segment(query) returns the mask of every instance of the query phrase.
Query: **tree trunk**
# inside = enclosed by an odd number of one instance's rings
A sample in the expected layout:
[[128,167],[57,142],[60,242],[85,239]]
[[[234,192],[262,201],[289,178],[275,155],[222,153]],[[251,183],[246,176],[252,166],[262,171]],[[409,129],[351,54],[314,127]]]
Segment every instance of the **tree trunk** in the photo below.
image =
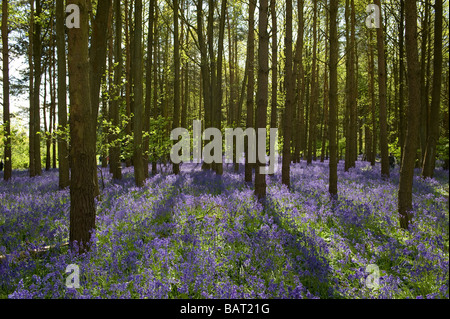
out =
[[427,141],[422,173],[423,178],[429,177],[432,178],[434,174],[436,151],[436,146],[439,138],[440,118],[440,99],[442,79],[442,23],[443,9],[442,0],[435,0],[435,19],[434,42],[433,78],[432,95],[430,115],[430,120],[429,133]]
[[[158,15],[157,0],[155,0],[155,5],[154,24],[153,28],[154,32],[154,36],[155,42],[154,40],[153,61],[153,119],[157,119],[160,113],[158,106],[158,70],[160,66],[159,44],[158,37]],[[157,172],[157,166],[155,150],[154,145],[153,145],[152,151],[153,155],[152,162],[152,175],[155,175]]]
[[[268,80],[269,68],[268,63],[269,41],[269,34],[267,29],[268,25],[268,0],[260,0],[259,15],[259,39],[258,62],[258,82],[256,97],[257,106],[256,117],[256,127],[266,129],[267,119],[268,93]],[[259,200],[264,201],[266,196],[266,175],[260,173],[260,169],[264,169],[265,164],[260,161],[259,157],[258,157],[255,175],[255,194]],[[259,145],[260,139],[266,136],[257,136],[257,145]]]
[[7,181],[11,179],[12,173],[12,162],[11,158],[12,154],[11,148],[12,144],[11,133],[10,116],[10,112],[9,107],[10,101],[9,94],[10,96],[9,73],[9,58],[8,27],[9,7],[8,0],[2,0],[2,28],[1,26],[2,39],[3,77],[3,114],[4,146],[4,180]]
[[70,231],[69,240],[72,245],[76,241],[82,252],[87,250],[91,237],[91,232],[95,227],[95,217],[96,213],[94,192],[95,188],[94,175],[96,167],[95,158],[90,154],[95,154],[95,149],[90,141],[92,132],[92,109],[90,101],[90,94],[86,94],[89,90],[90,81],[89,76],[89,51],[88,47],[89,37],[88,6],[85,0],[68,0],[68,4],[78,5],[80,9],[80,28],[68,29],[68,62],[70,83],[69,88],[71,113],[70,120],[72,171],[70,190]]
[[[145,105],[144,118],[143,129],[146,134],[150,134],[150,122],[152,102],[152,64],[153,34],[154,6],[155,0],[151,0],[150,3],[149,14],[148,31],[147,50],[146,73],[146,86]],[[150,136],[146,135],[143,140],[143,159],[144,177],[147,178],[149,177],[149,168],[148,170],[150,148],[149,141],[149,137]]]
[[29,34],[28,62],[29,66],[29,173],[30,177],[34,177],[36,174],[34,142],[35,136],[35,131],[34,118],[35,114],[34,99],[34,76],[33,53],[34,21],[35,10],[34,9],[34,0],[30,0],[30,11]]
[[294,162],[299,163],[300,161],[300,153],[303,148],[304,126],[303,94],[304,94],[303,64],[303,41],[304,33],[303,26],[304,28],[303,7],[304,3],[303,0],[297,0],[298,21],[299,19],[298,26],[296,49],[296,53],[294,59],[294,73],[297,81],[296,96],[296,118],[297,128],[294,140],[295,140]]
[[[34,130],[33,131],[33,145],[29,145],[34,149],[34,176],[38,175],[39,177],[42,173],[42,169],[40,149],[40,140],[41,142],[40,133],[40,91],[42,71],[41,64],[42,47],[41,38],[41,29],[42,29],[40,20],[36,21],[36,17],[34,20],[33,49],[34,78],[34,84],[33,91],[34,89],[33,98],[34,98],[33,105],[34,110],[33,123]],[[36,0],[36,11],[35,13],[38,18],[41,14],[42,10],[41,0]]]
[[282,167],[282,183],[290,189],[290,175],[291,153],[292,125],[292,112],[294,101],[294,91],[295,81],[292,68],[293,64],[292,49],[292,0],[286,0],[286,34],[285,41],[286,55],[285,74],[286,96],[283,124],[284,127],[283,132],[283,144]]
[[414,170],[419,133],[420,93],[420,69],[418,56],[417,39],[417,12],[416,1],[405,1],[406,40],[407,66],[408,88],[408,121],[404,151],[400,173],[400,178],[398,196],[398,208],[400,221],[400,225],[403,229],[407,229],[411,218],[412,202],[412,193]]
[[67,141],[67,137],[65,133],[68,122],[67,120],[66,73],[66,56],[65,33],[65,10],[63,1],[56,1],[56,41],[57,49],[58,79],[58,86],[57,90],[58,100],[58,150],[59,172],[59,188],[64,189],[70,185],[69,168],[69,154]]
[[398,129],[399,133],[399,141],[401,152],[401,159],[403,158],[404,148],[404,144],[406,132],[405,118],[404,101],[404,39],[404,0],[400,0],[400,13],[399,36],[398,34],[399,40],[399,101],[398,105],[399,111],[399,125]]
[[[255,20],[254,16],[256,4],[256,0],[249,0],[249,24],[247,46],[247,57],[248,71],[247,93],[247,97],[246,104],[247,108],[246,127],[251,128],[255,126],[254,121],[254,66],[255,44],[254,46],[255,38],[255,32],[254,28]],[[253,177],[252,171],[254,166],[253,163],[249,163],[249,152],[257,150],[250,150],[248,140],[246,139],[245,149],[247,153],[246,152],[245,175],[245,181],[251,184]]]
[[[272,23],[272,65],[271,69],[272,73],[272,85],[271,108],[271,121],[270,128],[278,128],[277,113],[277,109],[278,87],[277,75],[278,67],[278,62],[277,31],[278,33],[277,26],[276,5],[276,1],[271,1],[270,4]],[[290,19],[292,20],[292,2],[291,7]],[[291,33],[291,43],[292,41],[292,31]],[[291,25],[292,30],[292,21],[290,21]],[[288,11],[288,8],[285,9]]]
[[329,37],[330,45],[330,59],[329,63],[330,77],[329,102],[329,147],[330,151],[329,170],[329,192],[332,197],[337,197],[337,140],[336,136],[338,104],[338,76],[337,72],[339,48],[338,35],[338,23],[337,19],[339,3],[335,0],[330,0],[329,5],[329,23],[330,39]]
[[313,0],[313,43],[312,52],[313,50],[311,73],[311,85],[310,102],[309,123],[308,146],[307,163],[308,165],[312,163],[313,152],[315,139],[316,121],[315,122],[316,112],[316,98],[317,84],[316,80],[317,54],[317,0]]
[[115,26],[114,53],[116,66],[114,72],[114,93],[112,97],[111,108],[109,114],[111,123],[113,128],[113,132],[110,136],[110,166],[114,180],[118,180],[122,179],[120,155],[120,145],[118,140],[118,136],[115,132],[116,128],[120,126],[120,111],[119,113],[121,98],[122,76],[122,17],[120,0],[115,0],[114,3]]
[[[422,28],[421,51],[420,62],[421,66],[420,77],[421,87],[420,85],[421,99],[420,126],[420,146],[421,154],[420,161],[421,165],[423,165],[425,158],[426,147],[428,134],[428,92],[426,82],[428,82],[426,78],[427,44],[429,30],[431,27],[428,23],[429,10],[430,4],[428,0],[426,0],[424,4],[425,8],[425,13],[423,18],[421,22]],[[432,50],[429,47],[428,50]]]
[[[323,99],[323,130],[322,135],[321,158],[321,162],[324,162],[325,158],[326,146],[326,142],[328,138],[328,116],[329,98],[328,93],[329,95],[328,88],[328,71],[326,66],[324,69],[324,76]],[[326,41],[325,44],[325,61],[328,61],[328,46]],[[328,18],[328,12],[325,19],[326,23],[326,27],[325,34],[328,34],[328,25],[329,27]]]
[[[174,31],[173,29],[174,35],[174,112],[172,125],[172,129],[178,128],[180,124],[180,63],[179,40],[178,14],[178,0],[173,0],[174,9],[173,16],[174,22]],[[180,172],[179,164],[173,163],[173,174],[179,174]],[[176,141],[173,142],[176,143]]]
[[144,171],[142,155],[143,155],[142,140],[143,117],[144,113],[143,100],[143,71],[142,66],[143,62],[142,49],[142,0],[137,0],[135,4],[135,24],[133,40],[133,65],[132,69],[133,73],[134,95],[134,106],[133,129],[134,135],[133,142],[133,158],[135,182],[137,187],[142,187],[144,183]]
[[[126,58],[125,67],[125,75],[126,79],[125,84],[125,94],[126,114],[128,121],[126,125],[125,132],[128,137],[131,137],[132,133],[131,106],[131,89],[132,85],[131,66],[131,52],[130,45],[131,47],[130,34],[130,27],[129,4],[128,0],[125,0],[125,10],[124,14],[125,18],[125,54]],[[129,140],[126,143],[126,167],[131,167],[131,158],[129,155]]]
[[[386,80],[385,48],[383,30],[382,28],[376,28],[377,36],[378,62],[378,71],[379,93],[379,112],[380,134],[381,163],[381,174],[383,178],[389,178],[389,157],[387,131],[387,118],[386,109],[387,109]],[[375,4],[380,8],[381,8],[380,0],[375,0]],[[383,25],[382,21],[381,12],[380,13],[380,17],[381,25]]]

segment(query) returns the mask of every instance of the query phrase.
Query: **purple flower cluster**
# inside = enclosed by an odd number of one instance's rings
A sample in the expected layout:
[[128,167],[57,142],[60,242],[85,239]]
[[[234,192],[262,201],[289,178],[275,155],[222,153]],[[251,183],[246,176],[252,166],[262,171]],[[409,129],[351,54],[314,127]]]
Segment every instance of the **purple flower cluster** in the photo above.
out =
[[[6,256],[0,260],[0,298],[349,298],[449,298],[449,220],[447,206],[448,172],[437,168],[435,179],[424,180],[417,175],[414,180],[413,219],[409,231],[401,230],[398,225],[397,204],[398,171],[394,169],[388,182],[380,179],[380,167],[371,168],[367,162],[357,162],[356,167],[345,173],[341,161],[338,168],[338,199],[330,199],[328,192],[328,165],[327,161],[306,166],[304,162],[291,166],[291,191],[282,185],[280,175],[268,176],[268,196],[264,207],[255,199],[253,188],[244,182],[242,165],[239,174],[235,174],[232,167],[225,166],[224,175],[218,176],[210,171],[202,171],[199,165],[183,163],[181,173],[176,176],[164,172],[149,178],[142,189],[134,187],[133,168],[123,168],[123,180],[114,181],[106,168],[102,170],[103,184],[101,200],[97,200],[97,221],[91,250],[83,255],[74,254],[61,244],[68,241],[70,200],[68,190],[58,191],[57,171],[44,172],[43,176],[30,179],[25,172],[16,172],[10,183],[0,182],[0,255]],[[80,272],[80,288],[66,288],[66,266],[78,265]],[[368,273],[365,269],[371,263],[379,268],[379,285],[374,289],[367,285]],[[30,250],[53,246],[38,256],[31,255]]]

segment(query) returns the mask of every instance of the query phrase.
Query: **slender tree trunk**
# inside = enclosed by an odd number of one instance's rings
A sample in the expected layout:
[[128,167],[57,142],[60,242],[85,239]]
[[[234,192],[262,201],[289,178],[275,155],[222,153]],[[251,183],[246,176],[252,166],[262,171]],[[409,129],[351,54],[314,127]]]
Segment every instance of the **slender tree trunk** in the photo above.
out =
[[[34,19],[33,51],[34,77],[34,94],[33,92],[34,101],[33,101],[34,113],[33,121],[34,121],[33,141],[34,155],[35,175],[41,176],[42,172],[42,167],[40,149],[40,140],[41,142],[40,133],[40,91],[42,71],[41,64],[42,47],[41,38],[41,21]],[[36,15],[38,18],[41,14],[42,10],[41,0],[36,0]]]
[[[130,48],[131,44],[130,37],[130,27],[129,4],[128,0],[125,0],[125,10],[124,14],[125,20],[125,54],[126,58],[125,67],[125,75],[126,79],[125,84],[125,94],[126,114],[128,121],[126,125],[125,131],[127,136],[131,137],[132,133],[131,110],[131,89],[132,85],[131,68],[131,52]],[[128,153],[129,147],[128,149],[129,141],[126,144],[127,153],[126,160],[126,167],[131,167],[131,158]]]
[[298,21],[299,19],[298,26],[296,52],[294,60],[294,73],[296,77],[297,82],[297,86],[296,90],[297,94],[296,103],[296,120],[297,126],[295,137],[295,143],[294,162],[300,162],[300,153],[303,148],[304,124],[303,122],[304,120],[303,99],[304,91],[303,59],[304,25],[303,10],[304,0],[297,0]]
[[400,178],[398,196],[398,209],[400,221],[400,225],[403,229],[407,229],[411,219],[412,201],[412,193],[414,170],[419,133],[420,93],[420,68],[418,56],[417,39],[417,12],[416,1],[405,1],[406,39],[407,67],[408,87],[408,120],[407,131],[402,162],[402,166],[400,172]]
[[122,177],[120,155],[120,146],[115,129],[120,126],[120,114],[119,110],[121,101],[122,75],[122,17],[120,0],[114,0],[115,30],[114,55],[116,64],[114,71],[114,92],[111,103],[110,116],[110,120],[113,127],[113,131],[110,135],[110,141],[111,145],[110,150],[110,166],[114,180],[120,180]]
[[[426,0],[424,4],[425,8],[425,13],[423,18],[421,22],[422,28],[421,56],[420,57],[421,69],[420,78],[421,84],[420,88],[421,96],[421,103],[420,126],[420,148],[421,154],[420,163],[423,164],[425,159],[425,155],[428,133],[428,107],[427,109],[428,92],[426,84],[427,81],[426,76],[427,44],[429,30],[431,26],[428,23],[429,10],[430,4],[428,0]],[[428,50],[432,50],[429,47]]]
[[[387,105],[386,82],[385,50],[383,28],[376,28],[377,36],[378,62],[378,71],[379,93],[379,110],[380,132],[381,165],[381,174],[383,178],[389,178],[389,158],[387,130]],[[375,0],[375,4],[380,8],[381,8],[380,0]],[[381,25],[383,25],[383,20],[380,13],[380,17]]]
[[[56,134],[56,92],[57,89],[56,82],[57,73],[56,75],[56,36],[52,36],[52,51],[51,55],[52,59],[52,74],[51,79],[52,83],[51,98],[51,105],[52,127],[52,134],[51,138],[52,144],[52,169],[56,169],[57,165],[57,161]],[[53,32],[57,28],[52,28]]]
[[[145,105],[144,118],[143,129],[145,134],[150,134],[150,122],[152,102],[152,62],[153,58],[152,56],[153,42],[154,6],[155,0],[150,0],[149,16],[148,29],[147,50],[146,73],[146,86]],[[149,136],[147,135],[143,138],[143,157],[144,177],[147,178],[149,177],[149,168],[148,170],[150,148],[149,141]]]
[[81,248],[81,252],[87,250],[91,237],[91,232],[95,227],[95,217],[96,213],[95,202],[95,183],[93,178],[96,166],[95,158],[89,154],[95,154],[95,150],[90,142],[92,131],[92,108],[90,102],[90,94],[86,94],[89,90],[90,81],[89,76],[89,51],[88,47],[89,37],[88,6],[85,0],[68,0],[67,3],[78,5],[80,9],[80,28],[68,29],[68,61],[70,82],[69,87],[71,113],[70,120],[72,171],[70,190],[70,229],[69,240],[72,245],[76,241]]
[[4,147],[4,180],[7,181],[11,179],[12,175],[12,159],[11,161],[12,153],[11,149],[12,147],[11,131],[10,118],[10,112],[9,107],[10,101],[9,94],[10,96],[9,73],[9,54],[8,31],[9,7],[8,0],[2,0],[2,28],[1,26],[2,39],[3,77],[3,115]]
[[312,52],[313,50],[311,73],[311,88],[310,101],[309,123],[308,146],[307,163],[308,165],[312,163],[313,153],[315,138],[316,123],[315,119],[316,115],[316,98],[317,84],[316,80],[317,54],[317,0],[313,0],[313,45]]
[[[278,128],[277,113],[277,109],[278,87],[277,75],[278,67],[278,59],[277,34],[278,32],[277,27],[276,4],[276,0],[271,0],[270,4],[272,23],[272,69],[271,67],[272,75],[272,85],[271,108],[271,121],[270,128]],[[292,11],[290,16],[292,20]],[[292,29],[292,21],[290,22]],[[291,42],[292,40],[292,33],[291,35]],[[292,8],[292,2],[291,5]]]
[[398,38],[399,36],[399,101],[398,105],[399,111],[399,125],[398,129],[399,133],[399,141],[401,152],[401,159],[403,158],[404,148],[404,144],[406,132],[405,118],[404,101],[404,39],[404,0],[400,0],[400,14],[399,33]]
[[35,126],[34,119],[35,115],[34,98],[34,75],[33,54],[34,20],[35,11],[34,6],[34,0],[30,0],[30,12],[29,35],[28,61],[29,67],[29,173],[30,177],[36,176],[35,155],[34,143],[35,135]]
[[[174,10],[174,18],[173,16],[174,22],[174,54],[174,113],[172,125],[172,129],[178,128],[180,124],[180,63],[179,40],[178,5],[178,0],[173,0]],[[173,174],[179,174],[180,172],[179,164],[173,163]]]
[[286,97],[283,124],[284,127],[283,132],[283,145],[282,168],[282,183],[290,189],[290,175],[291,153],[292,125],[292,113],[294,101],[294,90],[295,82],[292,67],[293,67],[292,44],[292,0],[286,0],[286,35],[285,39],[286,55],[285,75]]
[[[267,28],[268,26],[268,0],[260,0],[259,13],[259,39],[258,62],[258,75],[256,99],[257,106],[256,117],[256,127],[266,129],[267,119],[268,91],[268,82],[269,68],[268,63],[269,41],[269,36]],[[260,161],[258,156],[258,164],[255,173],[255,194],[259,200],[265,200],[266,194],[266,175],[260,173],[260,169],[264,169],[265,164]],[[266,137],[257,135],[258,146],[261,139]]]
[[433,177],[435,168],[436,146],[439,138],[440,120],[440,99],[442,79],[442,31],[443,7],[442,0],[435,0],[435,19],[434,42],[433,78],[432,97],[430,115],[430,120],[429,133],[426,145],[426,149],[422,172],[422,177]]
[[[324,69],[324,76],[323,99],[323,124],[322,143],[321,150],[322,148],[321,155],[321,162],[324,162],[325,158],[326,146],[326,142],[328,138],[328,116],[329,98],[328,93],[329,95],[328,82],[328,71],[326,66]],[[325,42],[325,61],[328,61],[328,44],[329,43]],[[325,19],[326,24],[326,28],[325,33],[328,34],[328,25],[329,27],[328,18],[328,12]]]
[[59,188],[64,189],[70,185],[69,168],[69,153],[67,139],[65,132],[68,123],[67,116],[67,112],[66,73],[66,56],[65,33],[65,10],[63,1],[56,1],[56,41],[57,49],[58,79],[58,86],[57,90],[58,100],[58,150],[59,172]]
[[142,187],[145,181],[142,154],[143,156],[142,139],[143,117],[144,113],[143,100],[143,78],[142,59],[143,61],[142,52],[142,0],[137,0],[135,4],[135,20],[133,53],[133,78],[134,88],[133,92],[134,98],[134,111],[133,130],[134,134],[133,145],[133,158],[135,181],[136,187]]
[[[254,73],[255,65],[254,67],[255,45],[255,32],[254,28],[255,20],[254,16],[256,4],[256,0],[249,0],[249,26],[248,30],[247,51],[248,74],[247,91],[247,97],[246,104],[247,108],[246,127],[251,128],[255,126],[254,121]],[[251,184],[253,177],[252,171],[254,166],[253,163],[249,163],[249,152],[256,152],[252,149],[255,145],[250,146],[247,139],[245,141],[246,143],[245,148],[246,152],[245,175],[245,181]]]
[[[155,11],[154,16],[154,24],[153,28],[154,32],[154,37],[155,41],[153,41],[154,48],[153,53],[153,102],[153,118],[156,120],[160,114],[158,106],[158,71],[160,62],[159,53],[158,28],[158,9],[157,0],[155,0],[154,11]],[[152,175],[155,175],[157,172],[157,164],[155,151],[155,147],[156,146],[152,145],[152,154],[153,152],[152,161]]]
[[337,19],[339,3],[335,0],[330,0],[329,5],[329,24],[330,36],[329,40],[330,44],[330,58],[329,62],[330,78],[329,101],[329,147],[330,151],[329,170],[329,192],[332,197],[337,197],[337,140],[336,136],[337,124],[338,100],[338,76],[337,72],[339,48],[338,35],[337,26],[338,28],[338,23]]

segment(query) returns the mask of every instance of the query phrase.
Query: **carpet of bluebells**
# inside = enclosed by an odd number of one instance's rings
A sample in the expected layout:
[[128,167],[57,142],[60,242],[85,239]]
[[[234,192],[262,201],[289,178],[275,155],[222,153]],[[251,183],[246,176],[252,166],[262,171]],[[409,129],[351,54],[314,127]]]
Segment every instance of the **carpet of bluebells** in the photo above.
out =
[[[0,298],[401,298],[449,298],[449,256],[448,171],[437,168],[434,179],[422,179],[416,170],[413,194],[413,220],[409,230],[400,230],[397,211],[398,167],[393,170],[388,181],[381,180],[379,163],[374,169],[366,162],[357,162],[356,167],[345,173],[342,160],[338,168],[339,199],[331,200],[328,194],[328,163],[314,162],[309,166],[304,161],[291,167],[291,191],[281,185],[281,174],[267,177],[268,186],[265,208],[255,199],[253,186],[244,183],[242,166],[239,174],[234,173],[231,165],[225,168],[222,178],[193,164],[183,164],[181,173],[178,177],[164,171],[149,178],[143,188],[135,188],[132,168],[123,168],[124,180],[114,182],[106,168],[99,175],[102,196],[97,202],[97,218],[91,251],[82,255],[73,253],[64,245],[68,240],[70,199],[68,190],[58,190],[58,170],[45,171],[42,176],[30,179],[25,171],[16,171],[11,182],[0,181],[0,255],[6,256],[0,264]],[[80,270],[80,288],[66,288],[66,266],[76,264]],[[369,285],[366,266],[374,263],[379,269],[379,285]],[[51,245],[55,246],[38,255],[29,254],[30,250]]]

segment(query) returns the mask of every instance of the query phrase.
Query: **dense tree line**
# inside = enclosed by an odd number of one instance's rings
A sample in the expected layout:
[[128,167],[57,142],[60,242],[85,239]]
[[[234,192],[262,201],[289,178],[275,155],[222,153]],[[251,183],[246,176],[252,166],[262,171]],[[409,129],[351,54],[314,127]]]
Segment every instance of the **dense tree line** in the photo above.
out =
[[[354,0],[287,0],[283,1],[191,0],[162,1],[121,0],[2,0],[2,59],[3,107],[2,154],[5,165],[4,180],[11,179],[14,157],[10,149],[15,140],[10,128],[11,116],[9,97],[11,80],[28,92],[29,108],[29,177],[41,175],[43,168],[59,167],[59,187],[71,189],[71,241],[89,242],[89,232],[95,225],[95,198],[102,193],[97,178],[97,157],[101,158],[103,167],[109,165],[114,180],[122,179],[121,166],[134,166],[135,186],[142,187],[149,175],[158,173],[158,163],[167,163],[173,142],[169,138],[171,129],[183,127],[193,132],[192,120],[201,120],[203,129],[213,127],[223,131],[225,127],[264,128],[279,128],[282,154],[282,182],[290,188],[290,163],[304,161],[308,165],[317,160],[329,160],[329,192],[334,199],[338,195],[337,162],[345,159],[345,171],[351,170],[357,160],[366,160],[373,166],[380,161],[382,178],[390,177],[390,156],[395,156],[400,166],[399,205],[400,226],[407,229],[412,205],[412,184],[414,168],[420,168],[422,177],[433,177],[437,159],[448,169],[448,81],[448,3],[442,0],[408,1],[402,0],[374,1],[373,11],[365,11],[370,1]],[[264,202],[267,177],[259,171],[266,163],[250,163],[246,140],[245,180],[254,184],[256,196]],[[9,64],[10,54],[22,56],[28,64],[28,72],[12,79]],[[79,28],[68,28],[66,18],[78,19],[73,11],[65,12],[68,5],[76,5],[79,9]],[[202,164],[202,169],[213,169],[219,176],[223,171],[223,163]],[[173,174],[180,174],[180,164],[172,163]],[[236,162],[240,155],[233,149]]]

